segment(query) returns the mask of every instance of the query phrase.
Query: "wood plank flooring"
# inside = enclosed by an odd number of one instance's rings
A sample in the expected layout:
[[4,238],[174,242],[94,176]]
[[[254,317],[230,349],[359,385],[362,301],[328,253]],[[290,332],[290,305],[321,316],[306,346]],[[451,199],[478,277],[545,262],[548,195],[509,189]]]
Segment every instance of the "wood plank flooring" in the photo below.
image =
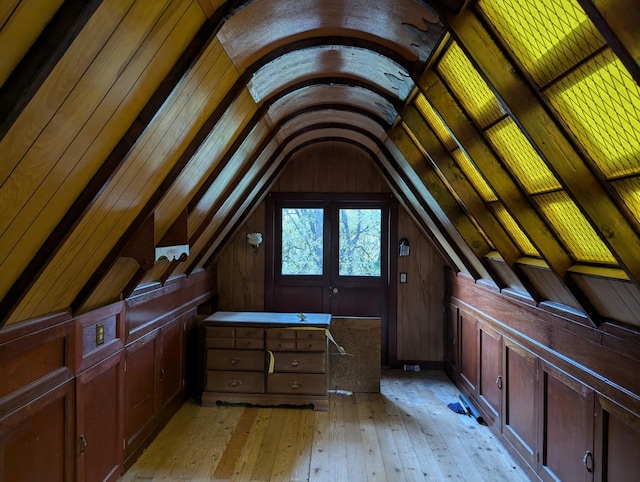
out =
[[331,395],[329,413],[299,408],[266,408],[235,406],[202,407],[191,401],[185,404],[139,459],[120,480],[126,482],[170,480],[181,481],[310,481],[345,482],[378,481],[382,482],[462,480],[469,481],[529,481],[528,477],[487,427],[479,425],[471,417],[456,414],[447,407],[448,402],[458,401],[458,391],[440,371],[407,372],[383,368],[380,393],[371,394],[359,393],[349,396]]

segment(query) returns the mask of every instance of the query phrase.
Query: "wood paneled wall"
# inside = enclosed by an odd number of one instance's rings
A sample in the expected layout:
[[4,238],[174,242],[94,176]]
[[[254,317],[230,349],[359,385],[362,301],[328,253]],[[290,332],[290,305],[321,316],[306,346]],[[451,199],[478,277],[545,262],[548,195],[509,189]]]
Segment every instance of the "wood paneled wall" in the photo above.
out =
[[139,290],[131,298],[73,317],[67,310],[0,329],[0,481],[29,480],[65,481],[116,480],[124,467],[131,464],[180,406],[189,387],[194,391],[196,349],[195,336],[197,307],[215,298],[215,274],[199,270],[188,278],[182,276],[171,279],[163,286],[155,284]]
[[[443,357],[444,315],[443,311],[444,295],[444,261],[420,231],[411,218],[403,209],[399,209],[397,222],[399,238],[406,237],[411,241],[411,256],[399,259],[398,271],[407,272],[407,284],[398,284],[397,323],[397,358],[399,362],[441,362]],[[349,144],[336,142],[326,142],[303,149],[294,155],[272,188],[272,192],[383,193],[390,192],[389,186],[380,174],[373,160],[363,151]],[[243,226],[239,228],[233,239],[223,250],[217,262],[218,278],[219,309],[233,311],[264,311],[265,271],[264,245],[256,256],[246,242],[246,234],[255,231],[264,232],[266,222],[263,202]],[[399,281],[398,273],[393,273],[392,277]],[[392,255],[396,254],[394,245]]]
[[246,222],[237,231],[217,262],[218,282],[218,300],[220,309],[228,311],[264,311],[265,275],[265,248],[264,244],[260,246],[256,254],[247,241],[246,235],[253,232],[265,233],[265,205],[263,201]]
[[[444,312],[444,261],[421,232],[404,209],[398,209],[398,239],[407,238],[410,243],[410,256],[398,258],[398,272],[396,276],[398,283],[397,326],[397,359],[410,362],[431,361],[439,361],[443,360]],[[407,283],[400,283],[400,273],[407,273]]]
[[474,281],[467,275],[448,273],[447,299],[450,303],[447,346],[455,348],[447,351],[447,370],[452,378],[480,409],[485,420],[535,478],[542,480],[636,480],[639,463],[629,452],[637,453],[640,442],[640,331],[605,323],[596,329],[585,323],[584,315],[545,304],[538,306]]

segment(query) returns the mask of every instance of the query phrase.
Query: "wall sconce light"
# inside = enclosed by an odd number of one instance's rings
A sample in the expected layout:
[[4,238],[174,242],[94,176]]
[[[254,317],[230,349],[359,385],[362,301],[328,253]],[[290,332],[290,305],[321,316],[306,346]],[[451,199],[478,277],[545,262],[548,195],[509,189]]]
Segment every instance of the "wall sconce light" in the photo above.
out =
[[399,244],[399,255],[400,257],[409,256],[410,250],[409,240],[406,238],[401,238]]
[[247,240],[248,244],[252,246],[255,254],[256,253],[257,255],[259,245],[263,242],[263,237],[262,233],[256,232],[252,233],[247,234]]

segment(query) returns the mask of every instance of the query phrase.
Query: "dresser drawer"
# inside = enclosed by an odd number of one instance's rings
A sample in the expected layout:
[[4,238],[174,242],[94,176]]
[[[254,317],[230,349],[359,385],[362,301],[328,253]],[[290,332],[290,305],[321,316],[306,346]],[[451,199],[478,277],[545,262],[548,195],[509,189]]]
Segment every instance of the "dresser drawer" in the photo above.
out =
[[266,344],[267,350],[276,351],[324,351],[326,348],[326,339],[324,330],[273,329],[272,329],[266,331]]
[[326,395],[327,391],[327,378],[325,374],[280,373],[275,373],[268,376],[267,387],[267,392],[274,394],[292,394],[315,395]]
[[267,329],[266,332],[266,340],[295,340],[296,336],[296,330],[290,329]]
[[207,338],[235,338],[235,328],[231,327],[210,326],[206,326],[205,329]]
[[245,393],[264,393],[265,384],[263,372],[222,371],[212,370],[206,371],[206,390],[214,392]]
[[246,327],[239,327],[235,329],[235,338],[245,338],[264,339],[264,328]]
[[296,351],[296,339],[270,340],[268,339],[266,342],[266,349],[272,351]]
[[217,350],[209,349],[207,352],[207,369],[222,370],[253,371],[264,371],[265,367],[265,356],[263,351],[255,350]]
[[239,349],[252,350],[250,349],[257,350],[262,350],[264,347],[264,340],[261,338],[236,338],[235,341],[234,347]]
[[307,339],[303,340],[296,340],[296,350],[301,351],[326,351],[326,339],[319,340],[311,339]]
[[307,353],[301,352],[278,352],[274,354],[274,368],[275,372],[291,372],[314,373],[326,373],[326,354],[323,352],[311,352]]
[[206,326],[206,339],[205,344],[206,348],[228,348],[251,349],[261,350],[264,349],[264,331],[262,328],[242,327],[237,328],[213,326]]

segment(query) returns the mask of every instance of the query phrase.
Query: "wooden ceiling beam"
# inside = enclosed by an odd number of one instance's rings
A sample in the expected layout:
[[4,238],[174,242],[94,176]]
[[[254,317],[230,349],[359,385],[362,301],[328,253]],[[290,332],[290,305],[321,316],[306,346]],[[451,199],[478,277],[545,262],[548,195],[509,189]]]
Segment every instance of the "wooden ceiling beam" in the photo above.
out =
[[565,278],[566,272],[573,263],[569,255],[546,224],[541,216],[507,171],[485,141],[482,135],[467,117],[442,81],[434,72],[430,71],[420,80],[420,89],[455,135],[461,148],[466,152],[492,187],[500,200],[529,236],[534,245],[548,264],[561,278]]
[[417,224],[433,245],[437,246],[437,250],[446,254],[444,258],[455,272],[465,271],[475,279],[480,279],[483,274],[476,269],[477,259],[472,263],[468,258],[464,256],[458,248],[456,243],[449,234],[440,224],[435,214],[427,203],[421,201],[422,197],[408,177],[401,168],[399,160],[403,160],[403,155],[390,138],[384,145],[384,155],[379,161],[392,187],[396,188],[396,195],[405,203],[405,207],[414,218]]
[[[55,255],[109,181],[121,167],[126,156],[153,117],[159,110],[180,80],[190,68],[192,64],[219,26],[220,18],[216,16],[205,23],[194,37],[179,59],[156,90],[138,116],[106,159],[56,226],[4,297],[0,302],[0,329],[15,309],[39,276],[53,259]],[[125,237],[118,248],[123,249],[129,237]],[[146,219],[149,213],[139,219],[140,224]],[[130,231],[130,236],[135,232],[135,228]]]
[[[83,195],[86,199],[78,200],[63,220],[61,224],[68,218],[75,223],[90,206],[110,179],[121,166],[130,150],[135,144],[155,115],[160,109],[184,75],[188,72],[205,47],[211,40],[213,34],[220,24],[222,12],[206,21],[169,74],[153,95],[140,115],[111,154],[108,159],[91,181],[89,188],[84,190]],[[240,91],[244,83],[238,80],[234,87],[208,119],[169,173],[118,242],[114,246],[78,294],[71,305],[73,313],[79,309],[88,299],[120,255],[129,240],[134,234],[137,226],[150,216],[164,193],[178,176],[186,164],[208,134],[217,121]],[[70,218],[70,213],[75,213],[76,203],[80,214]],[[60,232],[60,225],[53,233]],[[136,276],[142,278],[139,271]]]
[[497,196],[526,234],[549,267],[563,285],[581,305],[592,324],[597,325],[600,321],[600,316],[591,303],[572,281],[568,271],[573,264],[573,260],[564,248],[531,201],[522,191],[487,144],[482,135],[461,109],[442,81],[433,71],[429,71],[420,79],[420,88],[422,92],[454,134],[461,148],[465,150],[494,190]]
[[[438,139],[414,105],[409,105],[401,111],[402,119],[425,151],[427,161],[442,174],[464,206],[500,254],[505,262],[518,277],[534,300],[538,302],[542,300],[536,289],[528,282],[528,278],[523,275],[517,262],[523,255],[520,250],[488,207],[483,199],[468,180],[451,155]],[[412,166],[420,178],[425,166],[421,165]]]
[[0,140],[2,139],[25,107],[36,93],[96,10],[103,0],[68,0],[63,3],[26,54],[4,83],[0,89]]
[[[423,201],[432,207],[432,211],[436,214],[443,228],[452,234],[452,230],[458,235],[460,240],[455,243],[462,251],[466,257],[480,264],[498,286],[504,287],[502,280],[496,276],[491,267],[486,261],[485,256],[494,249],[487,241],[484,236],[470,218],[433,168],[403,126],[399,125],[392,129],[390,133],[390,138],[399,149],[407,163],[406,170],[410,170],[409,176],[413,175]],[[483,273],[478,268],[478,273]]]
[[452,34],[476,64],[480,73],[485,76],[512,114],[513,118],[517,122],[571,197],[583,212],[595,231],[617,259],[621,267],[637,285],[640,279],[640,263],[638,259],[640,251],[640,226],[632,224],[622,211],[620,204],[616,203],[603,184],[579,155],[579,148],[568,141],[571,136],[562,130],[541,103],[545,101],[514,69],[511,63],[476,16],[468,11],[450,19]]

